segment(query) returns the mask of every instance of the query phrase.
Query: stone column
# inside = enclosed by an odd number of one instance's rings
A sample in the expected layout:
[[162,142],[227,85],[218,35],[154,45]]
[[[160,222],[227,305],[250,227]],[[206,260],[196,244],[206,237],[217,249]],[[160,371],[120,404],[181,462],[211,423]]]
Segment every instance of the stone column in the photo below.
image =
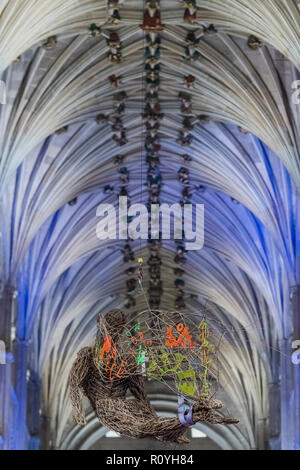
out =
[[268,425],[267,423],[268,431],[268,442],[266,448],[273,450],[280,450],[281,446],[281,401],[280,378],[280,350],[276,351],[272,351],[270,369],[271,367],[271,376],[268,383],[269,408]]
[[[291,359],[292,343],[292,336],[289,337],[280,341],[281,360],[280,358],[281,364],[281,450],[293,450],[295,444],[294,440],[295,430],[295,423],[293,406],[294,386],[294,371]],[[271,402],[269,406],[272,406]]]
[[28,341],[23,339],[17,338],[15,342],[15,356],[16,360],[15,369],[15,384],[16,394],[19,404],[18,410],[17,421],[16,440],[17,450],[21,450],[26,449],[27,443],[27,434],[28,432],[26,424],[27,393],[27,365],[28,345]]
[[281,440],[280,436],[281,432],[281,415],[280,417],[281,396],[280,385],[279,381],[269,384],[269,446],[271,450],[280,450],[281,446]]
[[41,417],[42,421],[41,426],[42,431],[41,434],[41,444],[40,449],[43,450],[51,450],[52,448],[52,438],[51,425],[51,421],[50,417],[45,414],[44,413]]
[[293,345],[295,341],[300,341],[300,313],[299,309],[300,303],[300,284],[291,289],[291,300],[290,315],[291,325],[286,326],[286,330],[289,334],[286,333],[286,338],[282,340],[280,345],[281,355],[281,448],[284,450],[293,450],[300,449],[300,364],[294,364],[292,360],[292,356],[296,349],[293,350]]
[[257,425],[256,441],[257,445],[257,450],[265,450],[268,446],[268,418],[266,417],[258,420]]
[[[292,411],[294,416],[295,423],[294,450],[300,450],[300,363],[293,364],[294,378],[294,386],[293,409]],[[292,350],[291,354],[300,351],[300,290],[300,284],[293,289],[292,305],[293,319],[293,342],[292,346],[298,346]],[[300,358],[300,353],[297,357]]]
[[35,371],[31,370],[28,385],[27,413],[27,420],[28,430],[30,435],[29,450],[38,450],[40,445],[40,423],[41,419],[40,414],[40,401],[41,385],[41,381],[39,375]]
[[16,290],[13,286],[8,284],[4,286],[1,294],[0,303],[0,340],[4,341],[7,351],[11,351],[11,331],[13,312],[13,308],[14,300],[16,296]]
[[14,449],[14,431],[15,419],[18,408],[18,403],[13,388],[13,376],[14,358],[12,354],[11,333],[14,300],[16,295],[16,290],[12,285],[8,284],[2,288],[0,303],[0,332],[1,350],[0,373],[0,446],[5,450]]
[[5,364],[0,364],[0,450],[10,450],[15,448],[13,441],[14,437],[13,431],[14,431],[15,416],[17,409],[17,402],[11,386],[12,380],[12,369],[13,357],[11,353],[6,353]]

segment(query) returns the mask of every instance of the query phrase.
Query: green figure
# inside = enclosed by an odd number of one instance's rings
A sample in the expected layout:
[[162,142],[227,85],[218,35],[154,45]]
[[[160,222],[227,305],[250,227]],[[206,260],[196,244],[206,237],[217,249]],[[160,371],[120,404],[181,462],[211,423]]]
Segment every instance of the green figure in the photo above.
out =
[[[180,372],[177,374],[179,381],[178,389],[187,395],[191,396],[195,396],[194,395],[196,391],[196,376],[195,372],[191,367],[188,371],[184,372]],[[186,379],[191,379],[187,381],[186,380]]]
[[138,365],[144,362],[145,362],[146,358],[145,360],[145,352],[142,352],[142,347],[140,344],[139,348],[138,359],[137,363]]
[[178,373],[178,370],[186,357],[181,354],[175,352],[175,365],[174,362],[173,356],[168,353],[161,347],[160,349],[161,355],[156,350],[154,356],[151,360],[147,369],[147,374],[149,378],[156,380],[162,380],[163,376],[169,373]]

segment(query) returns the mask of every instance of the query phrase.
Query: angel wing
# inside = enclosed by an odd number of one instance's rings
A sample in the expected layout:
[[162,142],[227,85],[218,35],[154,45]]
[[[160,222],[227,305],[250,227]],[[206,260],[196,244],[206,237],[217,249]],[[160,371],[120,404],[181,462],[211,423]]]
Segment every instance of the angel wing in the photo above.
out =
[[73,412],[75,420],[80,426],[85,426],[86,422],[83,410],[82,403],[83,394],[81,386],[82,382],[86,376],[88,372],[90,365],[92,350],[93,349],[89,347],[85,347],[78,352],[77,357],[75,361],[72,366],[69,376],[68,382],[69,386],[70,399],[72,404]]

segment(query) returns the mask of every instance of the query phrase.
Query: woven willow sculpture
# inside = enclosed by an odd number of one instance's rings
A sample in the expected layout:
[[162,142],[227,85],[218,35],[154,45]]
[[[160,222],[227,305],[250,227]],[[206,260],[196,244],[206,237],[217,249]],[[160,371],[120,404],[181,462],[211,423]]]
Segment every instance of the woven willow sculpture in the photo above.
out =
[[[189,442],[184,436],[188,426],[200,421],[215,424],[231,424],[238,423],[237,419],[223,417],[215,411],[222,407],[222,402],[208,397],[209,389],[208,379],[209,363],[209,347],[205,334],[205,323],[200,324],[193,337],[194,329],[191,325],[187,326],[185,317],[177,312],[154,312],[149,323],[149,312],[143,312],[136,319],[134,324],[126,325],[124,314],[119,310],[112,310],[107,314],[98,318],[98,336],[93,347],[86,347],[80,350],[72,367],[69,378],[70,396],[76,422],[83,427],[86,423],[82,405],[83,394],[88,398],[100,422],[105,426],[125,436],[136,438],[150,437],[158,440],[181,443]],[[145,392],[144,383],[145,377],[155,380],[164,380],[171,389],[181,396],[192,398],[194,403],[191,409],[182,407],[180,416],[173,418],[159,417],[151,405]],[[126,399],[126,393],[129,388],[133,396],[133,400]]]

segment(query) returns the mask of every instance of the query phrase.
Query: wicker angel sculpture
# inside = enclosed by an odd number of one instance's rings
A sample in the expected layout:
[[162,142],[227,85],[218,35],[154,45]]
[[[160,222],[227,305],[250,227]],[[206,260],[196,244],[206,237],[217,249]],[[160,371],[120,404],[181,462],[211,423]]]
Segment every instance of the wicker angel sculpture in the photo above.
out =
[[[175,325],[168,325],[170,319],[165,316],[159,317],[159,325],[150,325],[141,318],[136,325],[126,326],[125,317],[121,310],[112,310],[104,316],[99,315],[97,324],[98,328],[97,338],[93,347],[86,347],[80,350],[70,372],[69,381],[70,397],[76,422],[83,427],[86,423],[82,403],[83,394],[87,397],[100,422],[110,429],[118,432],[122,435],[134,438],[144,438],[148,437],[162,441],[181,443],[190,442],[184,435],[190,426],[200,421],[215,424],[234,424],[240,422],[236,419],[223,417],[216,411],[222,407],[222,403],[207,396],[205,366],[201,375],[204,393],[197,394],[186,381],[182,382],[187,375],[186,364],[199,360],[199,356],[190,352],[199,348],[194,348],[187,328],[181,322],[176,324],[179,337],[174,336],[171,330]],[[145,390],[145,378],[152,380],[156,378],[159,380],[162,376],[158,355],[165,361],[164,346],[173,352],[167,359],[177,361],[177,366],[169,369],[171,373],[170,384],[175,383],[174,376],[181,381],[182,404],[178,417],[166,418],[158,416],[148,400]],[[183,404],[184,395],[191,396],[193,391],[194,405],[186,408]],[[166,325],[166,340],[162,343],[160,338],[163,329],[160,325]],[[126,393],[129,388],[134,399],[126,399]],[[205,331],[200,328],[200,336]],[[203,347],[201,353],[203,361]],[[148,334],[149,339],[144,338]]]

